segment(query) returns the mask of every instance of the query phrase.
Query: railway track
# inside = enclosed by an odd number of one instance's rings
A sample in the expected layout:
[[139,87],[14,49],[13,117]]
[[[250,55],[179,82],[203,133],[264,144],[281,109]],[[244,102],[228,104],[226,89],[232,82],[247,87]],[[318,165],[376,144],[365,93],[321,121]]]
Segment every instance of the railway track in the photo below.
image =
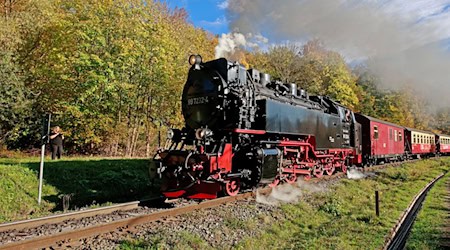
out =
[[113,213],[111,212],[118,211],[124,211],[131,210],[137,208],[145,202],[150,202],[159,198],[154,198],[148,200],[140,201],[136,201],[119,204],[110,206],[97,208],[66,213],[54,215],[33,219],[19,221],[1,224],[0,225],[0,233],[11,230],[21,230],[27,228],[33,228],[41,226],[47,224],[53,224],[60,223],[67,220],[74,219],[79,219],[92,216]]
[[385,250],[389,250],[404,249],[406,244],[407,239],[410,231],[426,197],[426,196],[435,183],[445,175],[445,172],[434,179],[430,182],[417,194],[404,213],[403,213],[398,222],[391,232],[383,248]]
[[[183,206],[174,208],[156,210],[147,214],[135,214],[122,219],[107,221],[95,225],[78,228],[71,230],[63,229],[58,232],[23,239],[2,245],[0,245],[0,249],[26,249],[43,248],[53,246],[60,247],[74,245],[77,240],[99,235],[117,230],[122,231],[132,230],[135,226],[154,221],[163,220],[164,218],[171,217],[201,209],[210,208],[235,201],[246,199],[255,195],[256,191],[244,193],[231,197],[226,197]],[[125,203],[107,207],[87,210],[35,219],[4,224],[0,225],[0,239],[3,232],[18,232],[28,228],[36,228],[44,226],[63,222],[69,220],[82,220],[86,217],[104,215],[117,211],[128,211],[136,208],[151,201],[152,200]],[[345,173],[340,172],[330,176],[325,176],[319,179],[313,179],[309,181],[314,183],[336,179],[346,176]],[[400,162],[390,164],[374,166],[363,170],[369,172],[401,164]],[[269,192],[271,188],[263,188],[258,191],[264,193]]]
[[168,209],[148,214],[140,215],[104,224],[97,225],[76,230],[72,230],[42,237],[38,237],[27,240],[12,243],[0,246],[0,249],[28,249],[43,248],[53,246],[59,247],[70,244],[70,243],[80,239],[102,234],[117,230],[128,230],[134,226],[166,218],[167,217],[175,216],[201,209],[211,208],[222,204],[245,199],[254,195],[254,192],[248,192],[231,197],[226,197],[202,202],[198,204],[189,205],[176,208]]

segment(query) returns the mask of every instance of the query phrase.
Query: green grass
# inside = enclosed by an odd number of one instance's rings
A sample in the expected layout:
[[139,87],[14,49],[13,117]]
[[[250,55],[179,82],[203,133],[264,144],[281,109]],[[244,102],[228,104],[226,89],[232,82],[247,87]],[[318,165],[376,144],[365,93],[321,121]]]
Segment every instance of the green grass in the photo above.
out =
[[[24,216],[32,216],[30,215],[38,216],[47,213],[55,207],[55,204],[44,200],[41,206],[38,206],[37,200],[38,194],[38,183],[35,172],[27,168],[15,166],[0,165],[0,222],[14,220],[24,218]],[[50,185],[45,184],[43,187],[43,196],[50,196],[55,195],[58,193],[55,187]]]
[[45,185],[43,197],[45,202],[42,207],[37,206],[37,198],[39,158],[24,158],[20,159],[0,158],[0,207],[0,221],[16,220],[20,218],[25,218],[36,213],[42,214],[51,210],[62,208],[62,196],[67,195],[71,196],[70,202],[71,208],[109,202],[121,202],[135,200],[150,195],[150,192],[156,190],[156,187],[151,187],[148,175],[148,159],[116,159],[94,158],[66,158],[61,160],[53,161],[46,159],[44,171],[44,179]]
[[450,174],[447,174],[445,177],[436,183],[427,196],[422,208],[412,228],[410,235],[408,239],[406,249],[436,249],[443,248],[439,245],[443,233],[443,229],[448,221],[449,208],[447,206],[445,196],[448,196],[448,185],[450,181]]
[[[433,178],[450,169],[450,158],[441,158],[434,160],[426,160],[404,164],[400,167],[393,167],[378,171],[376,177],[359,180],[353,180],[343,179],[329,188],[327,192],[312,193],[305,197],[306,200],[295,204],[285,204],[270,218],[261,218],[257,221],[239,221],[225,214],[221,231],[226,232],[233,232],[241,230],[250,231],[262,229],[258,237],[246,238],[239,243],[235,249],[378,249],[382,247],[388,233],[396,223],[401,214],[420,190]],[[170,235],[178,239],[175,245],[177,249],[204,249],[209,248],[230,249],[227,245],[213,246],[193,233],[187,233],[180,235],[171,231],[167,232],[163,231],[149,240],[129,240],[122,243],[119,249],[166,249],[174,247],[173,240],[166,238]],[[375,216],[374,191],[380,191],[380,217]]]
[[[240,248],[245,249],[262,249],[273,248],[282,249],[286,248],[293,249],[377,249],[381,248],[390,229],[394,226],[400,215],[419,191],[432,179],[441,173],[450,169],[450,159],[427,160],[414,163],[404,164],[405,166],[380,171],[376,178],[359,180],[342,180],[334,187],[332,192],[314,194],[308,202],[302,202],[298,204],[286,204],[282,208],[287,218],[256,239],[248,239],[241,243]],[[375,190],[381,191],[380,206],[380,217],[376,217],[374,209],[374,194]]]

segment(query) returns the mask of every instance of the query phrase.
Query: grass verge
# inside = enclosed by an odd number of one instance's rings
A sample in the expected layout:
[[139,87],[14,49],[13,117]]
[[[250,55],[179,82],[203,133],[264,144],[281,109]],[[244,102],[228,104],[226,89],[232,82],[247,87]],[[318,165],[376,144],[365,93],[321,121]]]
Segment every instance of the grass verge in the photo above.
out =
[[[396,223],[401,214],[420,190],[430,181],[441,173],[450,170],[450,157],[430,160],[425,160],[377,171],[375,176],[366,179],[356,180],[343,179],[335,184],[329,186],[327,191],[311,193],[303,197],[301,201],[295,204],[285,204],[280,207],[281,213],[272,215],[274,217],[267,220],[259,220],[257,227],[264,229],[255,236],[245,238],[232,248],[239,249],[378,249],[382,247],[388,233]],[[155,241],[141,239],[126,241],[121,245],[121,249],[165,249],[171,247],[170,240],[163,240],[169,237],[178,239],[177,244],[192,249],[219,248],[228,249],[232,247],[223,243],[218,246],[208,244],[209,240],[201,237],[192,231],[190,240],[182,235],[174,236],[174,232],[161,232]],[[235,232],[242,230],[252,230],[244,223],[229,219],[224,219],[221,226],[221,231]],[[380,217],[375,216],[374,191],[380,191]]]
[[148,159],[116,159],[94,158],[67,158],[63,160],[45,162],[44,175],[44,189],[43,195],[44,203],[41,207],[37,205],[39,159],[33,158],[16,159],[2,158],[0,162],[0,214],[0,222],[15,220],[42,215],[62,208],[62,196],[70,196],[70,208],[88,206],[108,202],[124,202],[138,199],[150,194],[152,189],[148,176]]
[[[374,178],[358,180],[343,180],[333,187],[331,192],[319,193],[315,194],[306,202],[284,205],[282,208],[285,213],[286,219],[256,239],[248,239],[241,243],[240,247],[252,249],[281,248],[308,249],[378,249],[382,247],[386,236],[413,198],[426,184],[441,173],[450,170],[450,158],[442,158],[435,160],[427,160],[404,164],[400,167],[386,169],[378,172]],[[375,190],[381,191],[380,210],[380,218],[375,215],[374,194]]]

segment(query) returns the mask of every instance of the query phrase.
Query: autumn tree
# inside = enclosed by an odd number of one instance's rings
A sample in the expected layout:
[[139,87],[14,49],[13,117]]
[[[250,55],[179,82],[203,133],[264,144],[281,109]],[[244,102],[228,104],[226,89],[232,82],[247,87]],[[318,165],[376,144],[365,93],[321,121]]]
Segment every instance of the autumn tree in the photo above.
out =
[[256,52],[251,58],[250,65],[272,75],[272,77],[282,80],[284,82],[294,82],[301,88],[305,89],[312,94],[329,96],[347,106],[356,109],[358,108],[359,102],[357,93],[360,91],[356,85],[356,80],[343,58],[338,53],[331,51],[325,49],[318,40],[313,40],[300,47],[293,44],[278,45],[270,48],[267,52]]

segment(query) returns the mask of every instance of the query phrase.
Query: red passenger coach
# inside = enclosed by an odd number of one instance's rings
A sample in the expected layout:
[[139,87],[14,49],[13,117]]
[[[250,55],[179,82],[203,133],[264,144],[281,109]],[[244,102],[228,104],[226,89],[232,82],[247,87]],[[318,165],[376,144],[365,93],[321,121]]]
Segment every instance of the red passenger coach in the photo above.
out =
[[356,119],[362,126],[362,152],[365,162],[369,164],[376,164],[382,162],[394,161],[403,159],[405,151],[404,141],[404,128],[398,125],[384,121],[368,116],[360,114],[355,114]]
[[436,143],[437,147],[436,147],[440,154],[445,155],[450,154],[450,136],[448,135],[436,135]]
[[419,156],[425,156],[434,155],[436,152],[435,135],[431,132],[410,128],[405,128],[405,136],[406,140],[405,147],[406,152],[410,154],[415,155],[419,158]]

